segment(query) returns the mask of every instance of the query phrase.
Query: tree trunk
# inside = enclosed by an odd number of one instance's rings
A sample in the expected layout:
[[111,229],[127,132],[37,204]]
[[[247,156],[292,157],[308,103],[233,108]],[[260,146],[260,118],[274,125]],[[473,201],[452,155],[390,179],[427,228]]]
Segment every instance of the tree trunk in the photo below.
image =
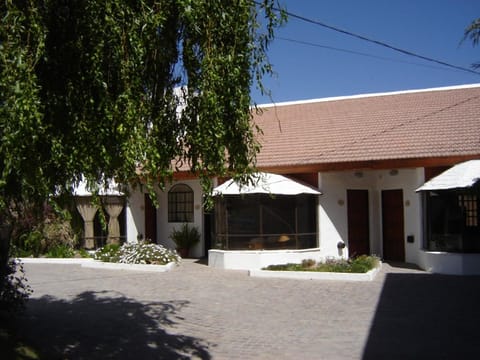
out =
[[4,217],[0,216],[0,293],[2,293],[5,285],[6,279],[8,275],[8,265],[10,245],[11,226],[9,223],[5,222]]

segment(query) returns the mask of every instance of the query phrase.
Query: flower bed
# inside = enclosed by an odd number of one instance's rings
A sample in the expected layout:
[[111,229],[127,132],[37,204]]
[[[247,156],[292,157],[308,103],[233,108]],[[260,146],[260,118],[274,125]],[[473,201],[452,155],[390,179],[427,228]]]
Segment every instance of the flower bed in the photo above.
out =
[[168,249],[160,245],[146,242],[139,242],[137,243],[126,243],[121,246],[117,244],[109,244],[95,251],[93,257],[96,261],[82,263],[82,267],[121,270],[155,271],[160,272],[170,271],[176,265],[180,262],[181,258],[176,252]]
[[126,264],[157,265],[165,265],[171,263],[179,263],[181,259],[179,255],[174,251],[168,249],[160,245],[144,242],[140,242],[136,243],[126,243],[121,246],[115,244],[111,244],[97,250],[94,254],[94,259],[104,262]]
[[270,265],[262,270],[281,271],[302,271],[325,272],[354,273],[365,273],[377,267],[380,261],[376,256],[361,255],[361,256],[351,259],[328,259],[323,262],[317,262],[311,259],[304,260],[299,264],[294,263],[277,265]]
[[313,280],[334,280],[357,281],[369,281],[373,280],[381,266],[381,262],[377,257],[371,256],[362,256],[352,260],[335,260],[331,259],[321,263],[317,263],[312,260],[305,260],[300,264],[294,264],[272,265],[260,270],[253,270],[249,271],[249,275],[253,277],[283,278]]

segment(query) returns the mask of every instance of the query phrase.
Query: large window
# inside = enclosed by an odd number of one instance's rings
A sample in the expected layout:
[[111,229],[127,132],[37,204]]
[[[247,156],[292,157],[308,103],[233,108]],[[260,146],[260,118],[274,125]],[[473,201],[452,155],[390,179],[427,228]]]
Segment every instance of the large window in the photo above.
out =
[[194,194],[192,189],[188,185],[182,184],[177,184],[171,188],[171,189],[168,193],[168,222],[193,222],[194,218]]
[[217,199],[215,206],[216,235],[214,247],[223,249],[236,250],[249,249],[253,250],[266,249],[301,249],[317,247],[316,218],[316,196],[308,195],[288,196],[278,195],[256,194],[258,195],[234,196],[226,196]]
[[427,241],[426,246],[427,250],[436,251],[465,252],[480,252],[480,239],[479,216],[478,208],[479,204],[479,193],[477,189],[467,190],[433,191],[427,193],[426,197],[427,203]]
[[465,224],[466,227],[478,227],[478,217],[477,206],[478,200],[477,195],[467,194],[458,194],[458,204],[460,208],[464,210]]

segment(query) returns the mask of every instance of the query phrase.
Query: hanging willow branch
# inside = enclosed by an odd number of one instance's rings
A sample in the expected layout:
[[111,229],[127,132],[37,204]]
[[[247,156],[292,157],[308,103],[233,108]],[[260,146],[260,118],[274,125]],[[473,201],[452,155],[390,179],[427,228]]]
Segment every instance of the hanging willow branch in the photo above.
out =
[[41,198],[60,191],[68,192],[70,184],[78,182],[82,175],[91,183],[110,178],[122,183],[147,182],[147,187],[158,181],[161,187],[173,174],[176,164],[183,164],[202,178],[206,188],[212,175],[243,176],[253,170],[259,147],[256,137],[258,130],[252,124],[250,88],[255,85],[262,89],[261,77],[272,72],[265,52],[273,37],[273,29],[284,21],[283,16],[274,11],[275,0],[256,2],[249,0],[145,0],[130,1],[64,0],[16,1],[6,0],[1,3],[0,46],[0,191],[1,197]]

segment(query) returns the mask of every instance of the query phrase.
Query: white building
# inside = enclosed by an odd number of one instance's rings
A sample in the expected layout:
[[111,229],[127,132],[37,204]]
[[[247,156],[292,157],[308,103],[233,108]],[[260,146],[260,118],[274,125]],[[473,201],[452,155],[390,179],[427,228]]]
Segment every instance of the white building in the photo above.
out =
[[[302,235],[294,225],[279,219],[275,230],[262,215],[254,215],[249,219],[237,208],[249,205],[256,212],[249,202],[232,201],[223,213],[206,213],[202,206],[202,191],[198,180],[189,173],[178,173],[173,183],[157,195],[160,207],[155,209],[145,194],[139,190],[132,192],[127,201],[126,217],[127,241],[146,237],[172,248],[174,244],[168,239],[172,229],[185,221],[199,227],[203,239],[193,250],[192,257],[205,257],[214,246],[222,249],[210,251],[210,265],[231,268],[257,268],[272,262],[312,257],[347,257],[362,254],[376,254],[385,260],[411,263],[434,272],[459,274],[480,272],[480,235],[478,207],[479,192],[477,187],[436,191],[417,191],[426,181],[459,163],[480,157],[480,85],[464,86],[322,99],[263,106],[263,114],[254,116],[254,120],[263,130],[261,151],[257,158],[259,170],[286,176],[316,189],[321,193],[301,206],[314,207],[314,240],[298,241]],[[251,238],[226,243],[217,236],[226,229],[214,229],[219,222],[231,226],[227,236]],[[262,227],[255,236],[246,229],[261,221]],[[282,210],[273,217],[293,218],[291,210]],[[288,245],[279,240],[282,235],[297,241]],[[287,199],[283,205],[278,201],[280,208],[289,209]]]

